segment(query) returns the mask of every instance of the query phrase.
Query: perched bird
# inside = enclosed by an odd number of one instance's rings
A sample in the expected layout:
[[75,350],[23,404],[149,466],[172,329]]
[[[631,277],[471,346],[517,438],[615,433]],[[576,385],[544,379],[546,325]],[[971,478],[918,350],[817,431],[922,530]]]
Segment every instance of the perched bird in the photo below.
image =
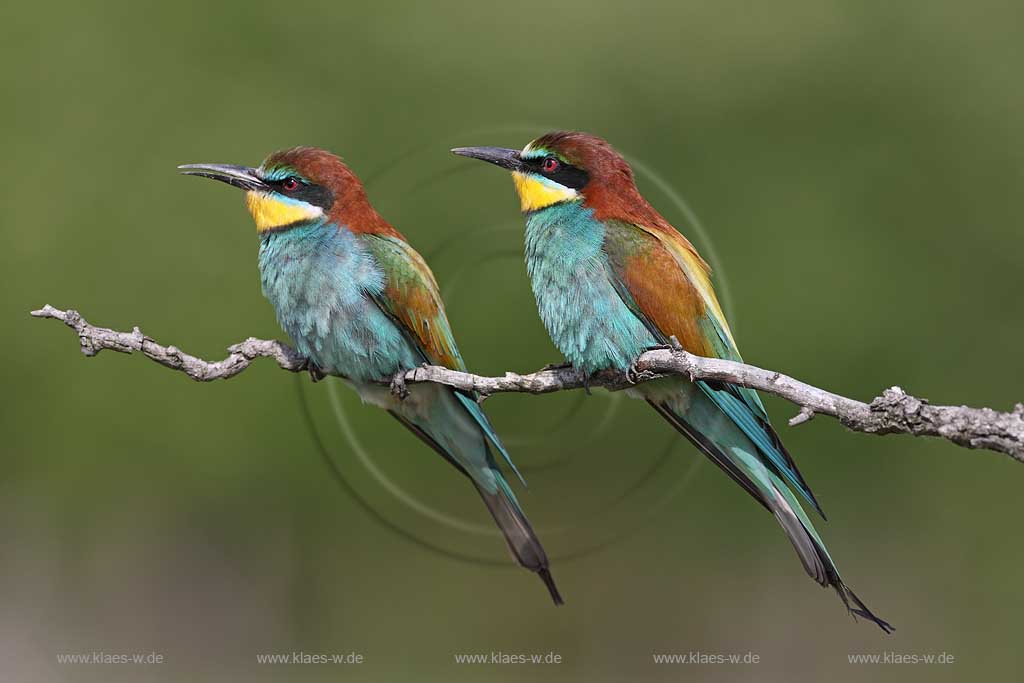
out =
[[367,402],[381,407],[470,479],[484,501],[519,564],[541,576],[556,605],[563,602],[550,573],[548,558],[492,453],[495,448],[515,472],[515,468],[475,396],[440,384],[426,383],[403,387],[386,385],[403,372],[427,363],[464,371],[466,367],[456,345],[433,274],[419,253],[371,206],[360,179],[336,156],[319,148],[299,147],[273,153],[257,168],[216,164],[191,164],[178,167],[181,173],[215,179],[243,190],[259,236],[258,262],[263,293],[275,309],[277,320],[306,359],[314,380],[329,374],[342,378]]
[[[511,171],[526,221],[525,259],[539,313],[555,345],[575,368],[588,375],[603,368],[629,372],[633,361],[647,349],[668,345],[673,335],[685,350],[698,355],[740,361],[741,357],[711,283],[709,267],[686,238],[676,230],[639,194],[630,165],[604,140],[581,132],[553,132],[536,139],[520,151],[489,146],[452,149],[455,154],[486,161]],[[849,610],[890,632],[892,626],[872,613],[846,585],[794,491],[821,514],[821,508],[772,426],[757,392],[734,385],[672,377],[637,385],[630,393],[647,401],[658,413],[774,515],[795,548],[808,574],[823,586],[832,586]]]

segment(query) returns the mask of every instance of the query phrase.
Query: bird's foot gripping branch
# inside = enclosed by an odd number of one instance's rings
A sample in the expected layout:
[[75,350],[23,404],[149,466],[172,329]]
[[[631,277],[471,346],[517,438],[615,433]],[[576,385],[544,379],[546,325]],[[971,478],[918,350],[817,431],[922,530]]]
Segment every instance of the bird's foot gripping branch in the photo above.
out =
[[[614,391],[673,373],[693,379],[728,383],[774,394],[800,407],[800,413],[789,422],[795,426],[819,414],[834,417],[850,430],[870,434],[903,434],[938,437],[967,448],[997,451],[1024,463],[1024,404],[1019,403],[1009,412],[963,406],[935,406],[894,386],[867,404],[810,385],[780,373],[737,362],[693,355],[680,348],[651,349],[636,359],[629,373],[600,372],[588,378],[572,367],[555,367],[524,375],[508,372],[503,377],[485,377],[438,366],[420,366],[404,374],[404,383],[430,382],[442,384],[487,396],[511,392],[539,394],[589,387],[601,387]],[[34,317],[58,319],[77,333],[82,353],[91,357],[106,349],[128,354],[137,351],[160,364],[183,373],[197,382],[231,378],[244,371],[255,358],[273,358],[282,369],[294,372],[308,371],[308,362],[291,347],[278,341],[249,338],[228,348],[229,355],[220,361],[208,361],[188,354],[173,346],[164,346],[143,334],[137,326],[129,333],[91,325],[76,310],[60,310],[48,305],[31,313]]]

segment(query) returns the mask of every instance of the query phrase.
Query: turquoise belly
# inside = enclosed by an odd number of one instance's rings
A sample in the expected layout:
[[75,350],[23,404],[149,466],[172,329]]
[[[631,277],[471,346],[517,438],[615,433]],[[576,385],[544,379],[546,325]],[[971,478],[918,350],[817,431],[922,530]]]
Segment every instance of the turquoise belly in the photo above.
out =
[[263,293],[273,306],[279,323],[295,344],[297,350],[326,372],[361,381],[372,381],[390,377],[400,369],[412,367],[422,362],[394,324],[379,308],[372,297],[380,294],[384,285],[381,271],[358,237],[346,229],[326,224],[318,224],[265,236],[260,240],[259,261]]
[[540,316],[554,343],[569,362],[588,373],[607,368],[623,370],[642,352],[658,343],[639,319],[628,309],[611,283],[607,257],[603,251],[604,226],[593,218],[592,212],[577,202],[565,202],[528,214],[526,229],[526,263]]

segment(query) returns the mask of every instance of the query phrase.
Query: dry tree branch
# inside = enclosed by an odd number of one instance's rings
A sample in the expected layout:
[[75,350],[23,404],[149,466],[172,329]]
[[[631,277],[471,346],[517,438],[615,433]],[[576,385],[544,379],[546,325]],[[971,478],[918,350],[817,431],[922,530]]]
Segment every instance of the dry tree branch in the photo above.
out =
[[[917,436],[936,436],[967,448],[998,451],[1024,463],[1024,404],[1017,403],[1012,412],[962,406],[935,406],[894,386],[867,404],[810,385],[780,373],[732,361],[702,357],[688,353],[676,344],[673,348],[653,349],[642,354],[628,373],[606,371],[587,378],[571,367],[545,369],[526,375],[507,372],[503,377],[484,377],[428,364],[411,370],[398,379],[407,383],[432,382],[479,393],[482,397],[509,392],[540,394],[586,387],[601,387],[614,391],[673,373],[694,379],[725,382],[773,394],[800,406],[800,412],[788,422],[792,427],[807,421],[817,414],[832,416],[853,431],[877,435],[901,433]],[[59,319],[78,333],[82,352],[90,357],[105,349],[126,353],[138,351],[162,365],[183,372],[197,382],[231,378],[245,370],[256,357],[272,357],[284,370],[299,372],[307,369],[306,359],[282,342],[250,338],[229,348],[229,357],[214,363],[189,355],[172,346],[162,346],[143,334],[137,326],[132,332],[120,332],[91,325],[75,310],[58,310],[48,305],[31,313],[35,317]]]

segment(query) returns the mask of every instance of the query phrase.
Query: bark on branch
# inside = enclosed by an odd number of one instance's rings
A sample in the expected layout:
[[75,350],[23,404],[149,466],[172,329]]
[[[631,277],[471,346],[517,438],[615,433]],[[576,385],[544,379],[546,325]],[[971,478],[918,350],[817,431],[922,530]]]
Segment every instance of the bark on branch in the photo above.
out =
[[[503,377],[484,377],[436,366],[422,366],[408,371],[403,378],[405,383],[432,382],[477,392],[483,397],[499,393],[514,392],[539,394],[589,387],[602,387],[613,391],[675,373],[693,380],[711,380],[735,384],[779,396],[800,407],[800,412],[788,422],[793,427],[820,414],[834,417],[852,431],[878,435],[899,433],[942,438],[967,448],[993,450],[1024,463],[1024,404],[1018,403],[1011,412],[961,406],[935,406],[894,386],[867,404],[812,386],[780,373],[732,361],[696,356],[676,347],[651,350],[640,355],[629,373],[601,372],[587,379],[571,367],[548,368],[525,375],[508,372]],[[228,348],[229,355],[221,361],[209,361],[186,354],[174,346],[162,346],[135,327],[132,332],[121,332],[91,325],[75,310],[62,311],[48,305],[31,313],[36,317],[58,319],[77,332],[83,354],[93,356],[105,349],[126,353],[138,351],[162,365],[183,372],[197,382],[231,378],[245,370],[255,358],[272,357],[282,369],[298,372],[307,370],[307,361],[289,346],[277,341],[249,338]]]

